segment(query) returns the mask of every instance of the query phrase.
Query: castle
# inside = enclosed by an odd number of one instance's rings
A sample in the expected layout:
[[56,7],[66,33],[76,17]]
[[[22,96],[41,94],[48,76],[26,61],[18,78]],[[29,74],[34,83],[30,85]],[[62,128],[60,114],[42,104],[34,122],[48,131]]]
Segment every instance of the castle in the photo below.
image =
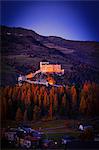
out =
[[64,69],[61,69],[61,65],[59,64],[51,64],[48,62],[40,62],[40,71],[43,73],[53,73],[60,74],[64,74]]
[[55,84],[55,81],[51,78],[47,79],[49,80],[44,82],[44,81],[35,80],[37,81],[32,81],[29,79],[34,78],[34,76],[40,73],[54,73],[59,75],[63,75],[64,73],[64,69],[61,69],[61,65],[57,64],[50,64],[50,63],[46,61],[44,62],[40,62],[40,69],[33,73],[30,73],[24,76],[19,75],[21,76],[18,77],[18,82],[20,87],[21,86],[23,81],[33,84],[42,84],[48,86],[48,83],[51,85]]

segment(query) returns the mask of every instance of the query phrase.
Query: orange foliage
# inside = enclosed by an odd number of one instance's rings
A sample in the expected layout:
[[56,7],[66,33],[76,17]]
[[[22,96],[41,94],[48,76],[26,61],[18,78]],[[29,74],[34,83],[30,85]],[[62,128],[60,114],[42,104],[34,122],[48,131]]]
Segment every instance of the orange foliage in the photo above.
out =
[[22,121],[23,119],[23,114],[20,108],[18,108],[16,114],[16,121]]
[[58,105],[58,97],[56,93],[53,98],[54,100],[54,105],[57,109]]
[[77,94],[75,86],[73,85],[71,88],[72,101],[73,106],[75,106],[77,103]]
[[[13,107],[14,101],[16,99],[15,104],[19,104],[18,109],[16,113],[16,120],[21,120],[23,114],[20,109],[21,107],[19,102],[21,101],[22,106],[24,104],[25,109],[32,104],[31,107],[33,106],[33,108],[37,105],[41,110],[43,107],[48,109],[50,118],[52,119],[56,112],[58,113],[58,107],[61,111],[63,108],[67,108],[63,110],[65,111],[72,111],[69,109],[77,108],[74,106],[77,106],[80,113],[81,112],[84,114],[90,115],[95,114],[99,114],[99,85],[93,82],[92,83],[88,82],[85,82],[82,89],[79,89],[82,91],[78,93],[80,98],[79,100],[80,104],[79,106],[77,105],[78,99],[77,100],[78,96],[77,94],[76,87],[73,85],[72,87],[68,86],[64,87],[48,87],[40,85],[28,84],[24,83],[21,87],[16,86],[14,87],[9,87],[3,88],[0,90],[2,94],[1,104],[2,108],[1,107],[2,117],[5,118],[6,118],[8,109],[12,107]],[[25,113],[24,116],[26,119],[26,111],[24,109]],[[18,108],[14,106],[16,109]],[[32,112],[32,107],[31,110]]]
[[47,80],[51,86],[52,85],[56,83],[57,82],[53,79],[55,78],[49,77],[48,76]]

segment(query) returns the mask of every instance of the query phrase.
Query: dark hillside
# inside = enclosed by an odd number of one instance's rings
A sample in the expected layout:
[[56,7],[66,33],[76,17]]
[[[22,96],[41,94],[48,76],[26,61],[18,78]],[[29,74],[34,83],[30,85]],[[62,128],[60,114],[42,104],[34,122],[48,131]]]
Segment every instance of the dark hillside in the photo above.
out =
[[42,36],[31,30],[20,28],[1,26],[1,56],[2,54],[1,60],[2,64],[1,73],[1,77],[2,85],[8,84],[12,84],[16,83],[16,79],[20,72],[21,73],[27,73],[33,71],[33,72],[39,68],[39,62],[43,60],[44,59],[51,62],[52,63],[58,63],[62,65],[63,66],[61,67],[65,69],[65,74],[64,81],[67,83],[69,79],[69,82],[82,82],[88,79],[89,77],[91,80],[95,80],[98,81],[99,69],[99,42],[91,41],[93,42],[87,41],[74,41],[66,40],[62,38],[53,36],[49,36],[49,37]]

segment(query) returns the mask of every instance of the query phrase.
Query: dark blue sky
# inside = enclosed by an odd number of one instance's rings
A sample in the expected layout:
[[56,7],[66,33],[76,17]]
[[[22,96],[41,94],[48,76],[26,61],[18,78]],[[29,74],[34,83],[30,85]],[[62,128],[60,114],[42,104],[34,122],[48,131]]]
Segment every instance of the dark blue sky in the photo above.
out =
[[73,40],[82,40],[99,41],[99,1],[53,1],[20,1],[2,1],[1,18],[1,24],[4,25],[22,27],[26,28],[31,29],[42,35],[48,36],[50,35],[64,37],[62,38]]

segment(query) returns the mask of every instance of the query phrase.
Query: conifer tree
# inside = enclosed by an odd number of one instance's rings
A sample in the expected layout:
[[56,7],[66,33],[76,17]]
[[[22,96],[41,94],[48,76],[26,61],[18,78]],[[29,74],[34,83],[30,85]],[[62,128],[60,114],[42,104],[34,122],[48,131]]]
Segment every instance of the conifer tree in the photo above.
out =
[[19,106],[16,113],[16,121],[18,121],[18,122],[23,120],[23,114]]

